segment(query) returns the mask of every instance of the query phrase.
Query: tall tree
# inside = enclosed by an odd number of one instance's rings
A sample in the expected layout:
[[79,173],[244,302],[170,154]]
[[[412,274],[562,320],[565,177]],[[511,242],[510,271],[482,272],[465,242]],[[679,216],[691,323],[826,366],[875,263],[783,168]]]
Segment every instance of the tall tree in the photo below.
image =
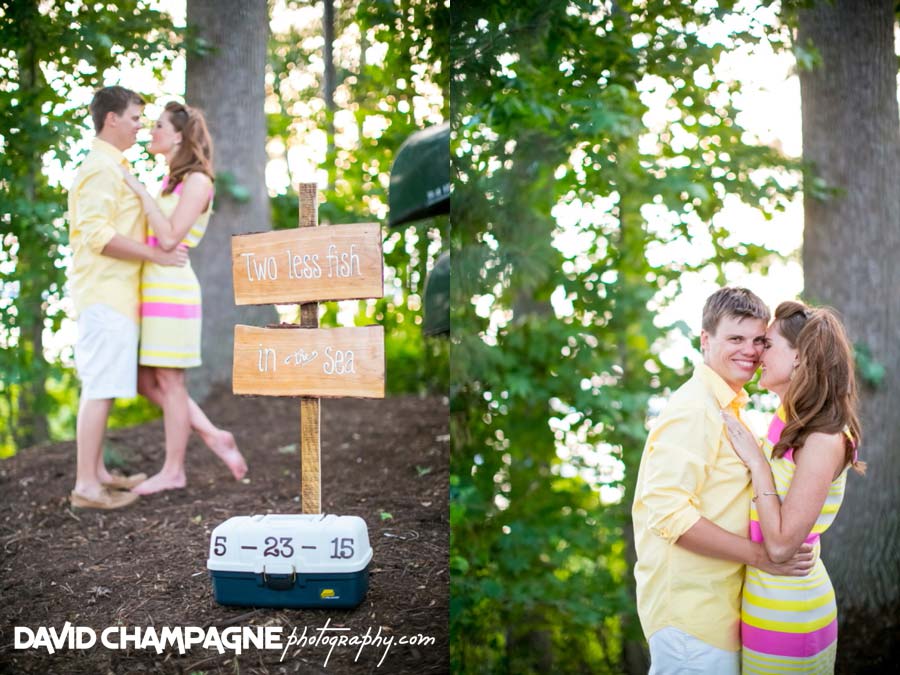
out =
[[324,45],[323,50],[324,69],[323,76],[323,96],[326,108],[326,125],[327,145],[326,158],[327,172],[329,177],[327,189],[330,191],[334,189],[335,131],[334,116],[336,109],[334,98],[334,94],[336,86],[335,77],[336,79],[334,59],[335,21],[335,12],[333,0],[323,0],[324,9],[323,20]]
[[203,366],[190,380],[191,391],[197,398],[203,399],[214,384],[231,382],[234,324],[264,325],[275,320],[275,311],[269,306],[237,308],[234,303],[231,266],[231,235],[239,233],[271,230],[271,222],[265,178],[266,155],[265,72],[269,28],[267,0],[187,0],[187,27],[195,43],[187,58],[186,101],[204,110],[215,145],[215,169],[217,174],[215,210],[203,242],[192,255],[192,261],[203,290]]
[[[900,118],[898,114],[894,0],[839,0],[799,11],[798,42],[801,48],[815,47],[821,60],[816,67],[801,72],[803,157],[830,189],[828,200],[805,194],[803,261],[806,297],[836,307],[841,313],[863,359],[861,373],[870,375],[862,390],[863,458],[870,464],[867,477],[850,479],[843,511],[825,541],[825,559],[837,593],[842,638],[837,655],[845,672],[885,672],[877,668],[900,662],[900,644],[896,639],[900,625],[900,578],[897,574],[900,548],[900,425],[896,421],[895,403],[900,395],[900,347],[897,322],[900,312],[900,196]],[[884,376],[868,362],[867,354],[883,367]]]

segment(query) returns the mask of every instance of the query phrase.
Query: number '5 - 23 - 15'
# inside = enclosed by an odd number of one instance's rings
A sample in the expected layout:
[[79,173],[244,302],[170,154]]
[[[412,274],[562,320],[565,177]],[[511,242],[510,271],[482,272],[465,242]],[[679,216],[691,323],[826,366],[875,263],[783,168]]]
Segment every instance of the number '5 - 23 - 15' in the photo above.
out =
[[[274,538],[268,536],[265,541],[264,557],[290,557],[294,555],[294,550],[291,537]],[[331,558],[342,559],[352,558],[354,554],[354,538],[336,538],[329,541],[332,545]],[[213,554],[217,556],[224,556],[227,551],[226,543],[228,539],[224,536],[216,536],[214,540]]]

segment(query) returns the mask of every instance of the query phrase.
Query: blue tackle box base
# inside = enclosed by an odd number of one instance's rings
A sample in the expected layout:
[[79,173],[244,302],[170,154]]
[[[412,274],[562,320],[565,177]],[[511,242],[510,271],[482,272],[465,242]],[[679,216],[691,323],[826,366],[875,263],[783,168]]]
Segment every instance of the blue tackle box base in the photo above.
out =
[[365,597],[368,587],[369,565],[363,569],[352,573],[276,574],[265,575],[247,572],[210,571],[214,597],[219,604],[233,606],[288,608],[353,608],[359,605]]

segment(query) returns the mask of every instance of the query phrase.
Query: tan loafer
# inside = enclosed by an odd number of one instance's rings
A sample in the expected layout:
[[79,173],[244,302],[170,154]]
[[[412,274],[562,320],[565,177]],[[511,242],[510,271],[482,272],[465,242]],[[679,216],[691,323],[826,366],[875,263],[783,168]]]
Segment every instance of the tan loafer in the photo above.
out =
[[101,483],[105,487],[120,490],[129,490],[147,479],[147,475],[144,473],[140,473],[129,476],[124,476],[117,474],[111,474],[111,479]]
[[73,490],[70,495],[70,502],[73,507],[109,510],[125,507],[133,503],[139,499],[139,495],[134,493],[111,490],[104,488],[98,498],[90,498],[77,493]]

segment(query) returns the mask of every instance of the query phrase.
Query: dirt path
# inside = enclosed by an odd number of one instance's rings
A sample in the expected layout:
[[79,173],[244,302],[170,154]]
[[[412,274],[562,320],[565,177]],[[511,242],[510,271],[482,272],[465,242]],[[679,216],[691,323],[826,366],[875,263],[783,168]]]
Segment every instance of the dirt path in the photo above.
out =
[[[74,443],[68,442],[27,450],[0,465],[0,562],[0,672],[46,673],[448,673],[448,466],[449,448],[448,409],[445,399],[401,397],[375,401],[348,399],[322,401],[323,511],[361,517],[367,522],[374,552],[368,595],[355,610],[278,610],[222,607],[214,602],[205,566],[211,530],[232,515],[299,512],[299,404],[293,399],[237,398],[222,393],[204,407],[215,423],[233,431],[250,465],[249,481],[238,484],[196,437],[189,446],[189,488],[144,498],[135,505],[119,512],[72,510],[66,501],[74,476]],[[110,650],[102,646],[58,652],[13,650],[13,626],[62,628],[65,622],[93,628],[98,636],[106,627],[245,626],[283,626],[285,639],[294,627],[311,635],[330,619],[332,628],[350,628],[345,634],[363,636],[369,628],[396,639],[378,668],[384,648],[366,647],[357,657],[357,648],[336,646],[324,667],[329,648],[324,645],[290,650],[282,662],[280,651],[251,649],[240,656],[195,647],[181,657],[176,650]],[[153,473],[161,465],[163,431],[161,421],[109,433],[109,442],[131,470]],[[433,646],[399,645],[401,636],[435,637]]]

